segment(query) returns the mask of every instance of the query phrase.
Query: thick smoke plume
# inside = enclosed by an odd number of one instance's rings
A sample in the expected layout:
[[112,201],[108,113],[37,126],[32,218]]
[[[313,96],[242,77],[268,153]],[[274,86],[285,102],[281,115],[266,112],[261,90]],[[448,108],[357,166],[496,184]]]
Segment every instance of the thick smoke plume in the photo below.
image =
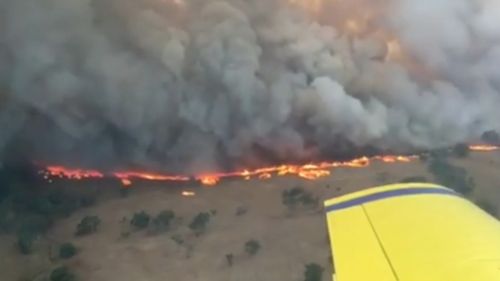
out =
[[257,165],[267,162],[304,161],[348,153],[354,150],[370,148],[398,151],[433,148],[475,139],[486,130],[499,129],[500,100],[500,3],[495,0],[314,0],[183,0],[0,0],[0,154],[3,159],[27,157],[41,161],[114,168],[125,165],[193,172]]

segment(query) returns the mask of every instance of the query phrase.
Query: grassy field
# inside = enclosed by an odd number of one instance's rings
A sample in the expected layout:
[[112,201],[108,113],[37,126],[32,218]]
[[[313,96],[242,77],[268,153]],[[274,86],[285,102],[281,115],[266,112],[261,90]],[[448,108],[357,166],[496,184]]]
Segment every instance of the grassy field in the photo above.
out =
[[[226,181],[213,188],[201,188],[197,186],[163,186],[159,184],[138,184],[125,196],[113,188],[102,184],[98,187],[93,183],[78,183],[78,188],[101,189],[97,203],[90,207],[80,209],[68,217],[57,221],[43,236],[35,241],[33,254],[29,255],[20,254],[13,236],[7,235],[0,236],[0,280],[48,280],[50,271],[59,265],[66,265],[78,276],[78,280],[99,281],[162,281],[167,280],[212,281],[274,281],[278,280],[303,281],[305,264],[316,263],[325,268],[324,280],[329,280],[331,271],[329,245],[321,202],[331,197],[376,185],[398,182],[405,178],[419,176],[433,180],[426,164],[420,161],[409,163],[392,164],[376,163],[367,168],[345,168],[333,170],[331,176],[315,181],[307,181],[290,177],[276,178],[268,180]],[[465,168],[475,182],[475,188],[471,196],[472,200],[485,201],[498,207],[500,200],[500,188],[497,184],[500,179],[500,152],[474,153],[467,158],[450,160],[454,165]],[[319,207],[309,206],[291,209],[283,204],[282,192],[298,186],[313,198],[319,198]],[[100,222],[97,232],[87,235],[75,237],[76,227],[84,216],[99,216]],[[163,210],[173,210],[176,218],[168,222],[168,227],[160,231],[154,227],[154,217]],[[143,229],[129,224],[134,214],[143,210],[151,216],[149,226]],[[70,241],[78,250],[76,255],[68,259],[58,258],[59,245]],[[190,226],[194,217],[201,212],[209,213],[209,220],[197,235]],[[251,240],[258,242],[259,246],[257,252],[249,252],[244,245]],[[182,191],[192,191],[197,194],[192,197],[182,197]]]

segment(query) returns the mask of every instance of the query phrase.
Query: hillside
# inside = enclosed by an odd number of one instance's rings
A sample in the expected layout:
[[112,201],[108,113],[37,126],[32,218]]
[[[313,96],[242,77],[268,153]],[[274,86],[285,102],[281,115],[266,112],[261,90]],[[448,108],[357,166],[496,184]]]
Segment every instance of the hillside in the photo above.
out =
[[[83,281],[162,281],[166,280],[249,281],[303,280],[304,265],[313,262],[325,267],[325,281],[331,273],[329,246],[322,208],[290,211],[282,202],[282,192],[294,187],[300,187],[321,200],[370,186],[396,182],[408,177],[421,176],[432,179],[424,162],[416,161],[412,163],[375,163],[367,168],[343,168],[334,170],[330,176],[312,182],[291,177],[275,178],[268,180],[226,181],[212,188],[193,186],[163,186],[159,184],[138,184],[124,197],[115,188],[100,186],[102,190],[95,205],[77,211],[70,216],[57,222],[44,237],[36,241],[35,252],[28,256],[21,255],[15,245],[15,237],[0,236],[0,280],[43,280],[50,270],[60,264],[67,264]],[[500,153],[474,153],[465,159],[452,159],[452,163],[465,168],[475,180],[476,187],[472,196],[481,201],[487,200],[491,203],[500,204],[500,190],[496,184],[500,179]],[[154,216],[163,210],[173,210],[178,217],[169,231],[154,234],[151,229],[135,230],[129,222],[134,213],[142,210]],[[102,220],[97,232],[87,236],[74,237],[76,226],[86,215],[96,215]],[[188,226],[195,215],[201,212],[213,213],[204,233],[196,237]],[[80,251],[75,257],[64,261],[57,258],[57,246],[64,242],[72,242]],[[257,240],[262,248],[253,256],[245,253],[244,243],[252,239]],[[78,188],[97,188],[90,183],[78,184]],[[181,196],[183,191],[195,192],[195,196],[189,197]],[[229,253],[233,255],[231,267],[226,257]]]

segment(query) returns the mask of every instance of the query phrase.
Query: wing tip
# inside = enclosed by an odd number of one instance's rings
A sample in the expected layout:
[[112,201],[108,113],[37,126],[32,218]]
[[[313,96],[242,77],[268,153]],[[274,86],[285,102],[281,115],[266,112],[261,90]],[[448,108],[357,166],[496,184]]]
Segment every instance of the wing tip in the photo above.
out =
[[399,190],[407,189],[428,188],[442,189],[446,190],[450,190],[449,188],[436,184],[430,183],[426,183],[413,182],[409,183],[401,183],[391,184],[376,186],[360,190],[343,195],[324,201],[324,207],[329,208],[327,207],[355,199],[376,194],[383,192]]

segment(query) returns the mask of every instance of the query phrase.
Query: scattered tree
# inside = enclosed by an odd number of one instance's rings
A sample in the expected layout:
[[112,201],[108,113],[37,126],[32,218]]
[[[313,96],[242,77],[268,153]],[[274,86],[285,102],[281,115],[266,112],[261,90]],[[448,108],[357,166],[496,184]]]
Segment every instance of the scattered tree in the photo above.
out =
[[78,250],[77,249],[72,243],[63,243],[59,248],[59,257],[63,259],[68,259],[76,255]]
[[81,236],[88,235],[92,233],[96,232],[101,222],[101,220],[96,216],[85,216],[80,222],[77,226],[77,229],[75,235],[77,236]]
[[142,211],[138,213],[136,213],[134,214],[132,220],[130,221],[131,225],[138,229],[144,229],[148,227],[151,219],[150,215],[145,212],[146,211]]
[[206,230],[207,225],[210,219],[210,214],[205,212],[202,212],[195,216],[191,223],[189,224],[189,228],[198,236],[205,232]]
[[461,158],[467,158],[465,157],[469,156],[470,152],[469,146],[463,143],[462,143],[455,145],[455,147],[453,149],[453,153],[456,157]]
[[4,163],[0,168],[0,232],[11,233],[25,232],[35,236],[45,233],[54,222],[63,217],[67,217],[73,213],[76,209],[89,205],[91,200],[88,195],[79,191],[74,191],[63,189],[46,187],[46,181],[38,173],[39,168],[25,163],[21,164]]
[[175,218],[175,214],[173,211],[169,210],[165,210],[161,212],[153,219],[153,225],[156,232],[163,232],[169,230],[170,227],[174,218]]
[[256,255],[259,251],[261,247],[260,243],[258,241],[254,240],[250,240],[245,243],[245,252],[250,255],[252,256]]
[[316,209],[319,203],[317,202],[319,201],[318,198],[314,197],[309,193],[305,193],[301,201],[302,205],[308,208],[314,209],[315,207]]
[[304,279],[304,281],[321,281],[323,276],[324,268],[319,265],[315,263],[310,263],[305,266]]
[[493,130],[483,133],[481,139],[485,142],[486,142],[490,144],[499,144],[500,142],[500,137],[499,133]]
[[36,196],[30,203],[29,201],[28,209],[34,213],[41,214],[51,217],[51,218],[66,217],[70,216],[74,211],[81,207],[81,198],[78,196],[58,189],[56,190],[52,190],[40,196]]
[[69,268],[65,266],[61,266],[53,270],[50,275],[50,281],[73,281],[77,280],[76,276]]
[[282,203],[290,209],[295,209],[300,202],[301,200],[302,195],[304,194],[304,190],[302,188],[296,187],[291,189],[283,191],[282,196]]
[[283,191],[282,196],[282,203],[287,206],[289,210],[296,210],[300,206],[305,208],[312,209],[317,208],[318,204],[318,198],[313,197],[310,193],[307,192],[303,189],[299,187],[294,188]]
[[442,159],[437,158],[433,159],[429,162],[428,169],[434,176],[437,182],[445,186],[453,189],[465,195],[469,194],[474,189],[475,185],[473,178],[468,175],[465,169],[460,167],[455,166]]
[[33,235],[28,233],[20,233],[17,238],[17,246],[20,252],[24,255],[29,255],[33,253],[33,243],[36,238],[37,237]]

